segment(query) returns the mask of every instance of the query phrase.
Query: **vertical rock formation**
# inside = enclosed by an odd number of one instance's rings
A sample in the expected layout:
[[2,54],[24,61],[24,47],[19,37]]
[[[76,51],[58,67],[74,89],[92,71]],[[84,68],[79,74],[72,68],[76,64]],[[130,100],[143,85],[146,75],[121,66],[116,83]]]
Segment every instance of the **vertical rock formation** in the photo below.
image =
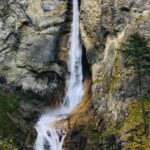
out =
[[[52,90],[57,86],[57,82],[63,82],[64,77],[65,67],[58,58],[59,48],[58,50],[59,45],[58,41],[60,32],[64,23],[66,19],[67,1],[48,1],[42,0],[34,1],[27,0],[23,1],[1,1],[1,18],[0,23],[1,33],[1,55],[0,59],[1,63],[0,71],[2,72],[1,76],[7,80],[7,84],[12,84],[15,86],[21,86],[25,90],[29,89],[36,93],[39,93],[45,95]],[[51,82],[53,79],[53,83]]]
[[[57,105],[62,99],[64,93],[67,70],[67,59],[69,44],[69,39],[71,15],[72,8],[70,3],[66,0],[2,0],[0,3],[0,89],[2,92],[0,98],[4,101],[7,99],[6,103],[12,105],[12,112],[5,110],[4,115],[11,120],[16,133],[15,136],[16,142],[22,147],[19,149],[30,149],[35,139],[35,133],[30,132],[39,114],[44,107],[48,107],[50,105]],[[5,134],[7,129],[0,131],[0,133]],[[13,98],[16,105],[10,102]],[[10,96],[15,95],[15,98]],[[2,120],[0,124],[3,124]]]
[[[116,1],[108,0],[95,0],[91,2],[90,0],[81,0],[80,12],[81,12],[80,22],[81,36],[82,42],[86,50],[86,56],[91,67],[92,77],[92,103],[97,114],[93,120],[94,123],[88,125],[83,122],[72,130],[69,134],[70,138],[70,144],[66,147],[70,150],[73,144],[76,149],[96,149],[110,149],[108,148],[117,149],[149,149],[148,139],[143,133],[143,123],[142,114],[137,113],[141,111],[138,100],[138,87],[135,80],[136,75],[132,67],[128,68],[124,67],[125,61],[124,54],[120,51],[122,43],[125,43],[130,35],[137,32],[146,39],[150,39],[150,32],[149,28],[150,24],[150,4],[149,0],[142,1],[142,0],[135,1],[135,0],[127,1],[129,0],[114,0]],[[150,80],[149,76],[142,77],[142,87],[145,95],[148,95],[150,88],[149,84]],[[146,104],[147,116],[149,116],[148,110],[150,105],[149,102],[145,102]]]
[[[93,102],[95,106],[99,112],[108,112],[114,119],[121,113],[117,114],[117,111],[122,111],[127,100],[136,97],[136,87],[134,87],[134,82],[132,85],[130,84],[134,77],[134,73],[130,70],[126,70],[124,67],[124,62],[123,57],[121,53],[116,50],[120,48],[122,43],[126,40],[131,33],[138,32],[149,40],[150,36],[149,24],[150,12],[149,10],[150,4],[148,0],[144,2],[142,0],[136,1],[133,0],[129,2],[120,0],[114,1],[106,0],[108,1],[96,1],[96,0],[92,3],[89,1],[81,0],[81,35],[83,43],[86,49],[87,58],[91,65],[92,76],[93,84]],[[146,87],[147,91],[149,87],[147,83]],[[148,79],[143,83],[147,82],[148,84]],[[116,109],[118,106],[118,110]]]

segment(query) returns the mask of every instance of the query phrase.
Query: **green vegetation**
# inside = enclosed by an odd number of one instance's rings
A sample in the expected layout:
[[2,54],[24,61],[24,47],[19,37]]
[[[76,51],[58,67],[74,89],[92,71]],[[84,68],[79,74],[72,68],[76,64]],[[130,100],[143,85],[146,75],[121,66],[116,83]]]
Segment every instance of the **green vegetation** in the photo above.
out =
[[[102,138],[104,139],[111,134],[113,134],[124,141],[125,141],[124,149],[138,149],[149,150],[150,148],[149,138],[150,132],[150,99],[148,95],[148,92],[143,88],[143,84],[142,82],[145,76],[149,76],[150,74],[150,52],[149,41],[137,33],[134,33],[127,39],[125,43],[121,45],[121,47],[117,50],[114,62],[113,75],[105,91],[106,94],[114,90],[116,86],[120,79],[120,63],[121,55],[120,57],[121,52],[123,53],[125,64],[126,69],[130,69],[134,70],[135,76],[135,86],[138,87],[138,91],[136,100],[133,100],[129,102],[127,108],[127,113],[128,115],[125,121],[124,118],[119,118],[116,120],[111,120],[109,117],[105,116],[105,121],[106,125],[103,130],[102,133],[98,132],[91,132],[88,137],[94,141],[98,141]],[[99,83],[103,82],[100,80],[95,81]],[[125,69],[122,73],[126,73]]]
[[[127,108],[128,116],[127,120],[124,123],[121,129],[121,133],[123,130],[123,133],[122,138],[129,143],[126,145],[126,149],[138,149],[149,150],[150,148],[149,137],[144,134],[145,130],[144,132],[143,126],[144,124],[143,120],[142,111],[139,111],[141,106],[140,101],[141,100],[133,100],[135,101],[130,101]],[[148,98],[143,98],[143,100],[145,104],[145,111],[147,112],[146,116],[148,121],[150,121],[150,111],[149,113],[150,107],[150,99]]]
[[141,109],[143,114],[144,128],[145,133],[149,132],[148,129],[148,124],[147,122],[145,109],[143,97],[144,97],[142,84],[142,80],[143,76],[148,75],[150,74],[150,52],[149,41],[143,37],[139,34],[137,33],[135,33],[131,35],[130,36],[127,40],[125,44],[123,44],[123,50],[122,50],[124,54],[125,58],[125,66],[128,67],[133,67],[136,74],[137,85],[139,90],[139,98],[141,102]]
[[15,130],[14,126],[11,121],[9,117],[8,118],[8,113],[16,112],[17,113],[19,112],[18,108],[20,99],[21,99],[16,93],[12,92],[8,92],[0,91],[0,137],[1,135],[0,140],[0,150],[16,150],[16,149],[13,143],[13,137]]
[[12,114],[12,113],[16,114],[20,114],[21,115],[20,113],[19,104],[21,100],[26,99],[26,101],[27,101],[31,102],[33,98],[31,94],[27,95],[25,92],[21,91],[17,92],[13,91],[11,92],[9,91],[7,92],[0,90],[0,135],[1,135],[6,137],[10,135],[11,136],[13,135],[14,131],[13,125],[9,117],[8,118],[8,114]]
[[93,81],[94,84],[98,84],[99,85],[103,84],[104,81],[108,81],[108,83],[106,87],[105,85],[104,93],[102,93],[102,95],[99,95],[99,92],[96,96],[97,98],[100,97],[104,96],[103,95],[104,94],[108,94],[108,93],[113,91],[115,88],[120,79],[120,58],[121,60],[120,52],[118,51],[116,51],[113,68],[113,73],[111,78],[108,74],[109,73],[104,73],[102,77],[98,77],[95,81]]
[[[125,66],[128,67],[134,67],[134,69],[138,76],[138,78],[140,78],[144,75],[150,75],[150,52],[149,41],[137,33],[131,35],[130,36],[127,40],[122,46],[122,52],[124,53],[125,59]],[[140,72],[140,77],[139,75]]]
[[101,133],[100,133],[96,131],[89,131],[87,135],[89,139],[93,142],[97,142],[95,143],[99,142],[99,141],[101,137]]
[[112,79],[109,85],[109,86],[108,90],[111,91],[113,90],[115,86],[119,79],[119,64],[120,60],[118,52],[117,52],[114,63],[114,74]]
[[113,75],[109,83],[107,89],[106,87],[105,93],[107,93],[112,92],[115,88],[116,85],[119,80],[120,68],[119,70],[120,60],[120,55],[118,51],[117,50],[115,57],[113,71]]
[[0,150],[17,150],[17,149],[13,143],[13,141],[9,139],[5,138],[6,139],[2,139],[0,136]]
[[[150,138],[145,134],[144,135],[144,131],[143,124],[144,126],[143,120],[142,111],[139,111],[141,106],[140,104],[140,100],[139,100],[135,99],[137,100],[132,100],[128,103],[127,108],[127,112],[128,116],[126,120],[121,121],[122,119],[120,118],[119,117],[117,121],[115,120],[108,119],[110,118],[106,116],[105,117],[106,126],[102,132],[96,131],[88,130],[88,138],[93,142],[96,144],[97,144],[103,139],[105,140],[110,135],[114,135],[119,138],[123,141],[125,142],[124,145],[124,149],[128,150],[129,149],[134,149],[149,150],[150,148],[150,141],[149,143]],[[144,97],[143,100],[145,104],[145,108],[147,120],[150,122],[150,98],[146,97]],[[118,121],[120,122],[118,125]]]
[[18,111],[19,99],[20,101],[19,97],[20,96],[18,96],[14,93],[6,93],[2,91],[0,91],[0,132],[1,136],[2,134],[9,135],[7,134],[15,132],[12,130],[14,129],[12,124],[11,123],[10,119],[8,117],[7,113],[10,113],[16,111],[14,112]]

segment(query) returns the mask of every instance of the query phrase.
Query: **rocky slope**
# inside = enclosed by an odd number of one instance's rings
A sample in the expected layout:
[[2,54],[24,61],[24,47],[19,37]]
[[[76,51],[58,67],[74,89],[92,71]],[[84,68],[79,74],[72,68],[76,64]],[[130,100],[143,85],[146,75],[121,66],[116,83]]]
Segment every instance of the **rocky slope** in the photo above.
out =
[[[146,150],[150,149],[149,140],[143,133],[143,123],[138,98],[138,89],[135,79],[135,73],[133,68],[126,68],[124,55],[118,49],[122,49],[121,45],[126,42],[130,34],[137,32],[146,38],[150,39],[150,0],[87,0],[80,0],[80,23],[81,39],[83,46],[84,53],[83,60],[85,75],[89,74],[89,68],[90,68],[92,84],[92,94],[87,98],[91,99],[91,106],[87,105],[86,110],[88,115],[73,119],[71,118],[72,122],[76,121],[79,123],[73,123],[63,148],[70,150],[76,147],[76,150],[96,150],[101,149],[106,150],[111,148],[115,150],[125,149],[126,150],[135,149]],[[63,96],[65,87],[65,83],[67,76],[67,70],[66,65],[68,54],[70,26],[72,11],[71,1],[63,0],[0,0],[0,86],[1,90],[0,97],[0,108],[5,108],[0,110],[0,126],[3,122],[3,119],[7,117],[5,124],[9,124],[7,120],[12,120],[12,126],[7,125],[0,130],[0,134],[6,135],[6,131],[10,128],[14,128],[16,133],[15,135],[17,144],[21,146],[20,150],[27,150],[32,148],[36,133],[31,129],[39,116],[42,106],[57,105]],[[150,80],[149,76],[142,77],[142,86],[145,96],[150,92]],[[149,110],[150,106],[149,98],[145,98],[146,110],[148,118],[150,120],[150,114]],[[9,131],[8,135],[14,134]]]

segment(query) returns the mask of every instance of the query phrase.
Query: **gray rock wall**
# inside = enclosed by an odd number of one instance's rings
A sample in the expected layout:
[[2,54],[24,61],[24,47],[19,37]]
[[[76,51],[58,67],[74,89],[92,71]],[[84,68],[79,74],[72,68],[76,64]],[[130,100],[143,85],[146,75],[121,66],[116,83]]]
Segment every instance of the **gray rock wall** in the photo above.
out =
[[[41,92],[44,93],[44,91],[49,93],[58,86],[57,82],[63,82],[65,79],[66,66],[65,66],[60,57],[58,58],[59,51],[62,51],[59,47],[59,43],[60,32],[62,32],[62,26],[66,20],[67,4],[69,3],[65,0],[30,0],[16,0],[18,1],[10,0],[2,0],[0,6],[0,62],[0,75],[6,79],[7,84],[12,84],[15,86],[21,86],[25,90],[31,90],[37,93]],[[50,81],[49,78],[55,78],[53,76],[54,72],[58,81],[53,80],[53,82]],[[66,44],[69,41],[65,40]]]
[[[71,14],[71,4],[66,0],[1,0],[0,3],[0,100],[1,98],[1,91],[3,91],[10,101],[10,106],[13,107],[13,111],[8,111],[4,109],[4,111],[6,122],[11,125],[15,132],[12,136],[13,136],[18,147],[22,150],[33,149],[33,145],[35,141],[36,135],[34,125],[39,118],[45,107],[51,106],[59,104],[62,99],[64,94],[67,71],[67,63],[69,41]],[[4,129],[0,129],[0,133],[7,137],[9,133]],[[13,106],[14,99],[17,103],[17,106]],[[9,92],[16,96],[9,96]],[[0,124],[4,122],[0,122]]]
[[[93,86],[92,87],[92,101],[95,107],[100,114],[109,114],[113,118],[117,119],[120,115],[124,111],[129,99],[134,99],[137,95],[137,88],[134,82],[135,75],[133,69],[126,69],[124,66],[124,59],[121,53],[116,51],[127,38],[131,33],[138,32],[142,35],[149,39],[150,39],[150,31],[148,26],[150,26],[150,0],[129,0],[114,0],[116,1],[108,0],[96,0],[91,2],[90,0],[81,0],[81,23],[80,25],[82,41],[86,49],[87,58],[91,66]],[[143,83],[146,83],[144,91],[148,91],[149,87],[149,78],[143,79]]]

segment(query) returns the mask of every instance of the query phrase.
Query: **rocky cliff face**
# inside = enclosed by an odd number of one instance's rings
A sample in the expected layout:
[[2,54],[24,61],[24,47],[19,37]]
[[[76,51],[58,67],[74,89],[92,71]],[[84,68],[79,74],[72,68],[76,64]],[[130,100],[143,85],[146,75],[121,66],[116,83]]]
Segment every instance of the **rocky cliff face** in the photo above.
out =
[[[144,36],[149,39],[150,37],[150,32],[149,28],[150,22],[149,23],[150,14],[149,7],[150,9],[150,4],[149,0],[145,1],[140,0],[136,1],[123,1],[119,0],[115,1],[106,0],[96,1],[96,0],[91,3],[91,1],[87,1],[81,0],[81,35],[83,43],[86,48],[87,58],[91,65],[92,76],[93,84],[93,102],[100,113],[101,112],[106,111],[110,113],[115,119],[118,115],[116,111],[118,106],[118,111],[122,111],[124,108],[124,104],[126,104],[127,100],[137,95],[136,94],[134,84],[130,85],[134,75],[133,76],[132,70],[125,70],[123,57],[120,52],[116,51],[127,38],[131,33],[138,32]],[[148,89],[148,83],[147,86]]]
[[20,142],[19,145],[28,145],[29,137],[24,143],[26,137],[30,136],[30,130],[33,126],[36,120],[39,113],[43,107],[46,107],[53,103],[53,104],[57,105],[62,98],[64,93],[66,76],[67,68],[66,62],[68,53],[66,52],[68,51],[71,15],[71,3],[66,0],[1,0],[0,3],[0,84],[2,100],[4,101],[4,97],[11,105],[11,100],[13,97],[9,96],[9,93],[14,93],[18,96],[19,94],[19,100],[17,103],[17,107],[13,105],[13,112],[8,112],[7,116],[13,123],[16,129],[16,140]]
[[66,20],[67,6],[68,5],[67,1],[52,1],[40,0],[32,1],[28,0],[12,1],[7,1],[3,0],[5,1],[1,1],[0,28],[0,42],[1,46],[0,61],[1,61],[0,66],[1,78],[5,79],[7,84],[21,87],[25,90],[31,90],[36,93],[39,93],[44,96],[47,95],[56,88],[59,82],[63,82],[65,74],[65,66],[62,61],[60,55],[58,58],[59,52],[59,39],[61,36],[62,29]]
[[[133,68],[126,68],[124,65],[125,60],[123,54],[117,49],[121,49],[121,44],[124,43],[130,34],[137,32],[146,38],[150,40],[150,1],[148,0],[87,0],[80,0],[80,22],[81,40],[86,52],[86,57],[91,69],[92,79],[92,94],[90,111],[94,111],[93,119],[90,118],[89,124],[82,122],[75,126],[68,134],[68,138],[66,139],[65,148],[70,150],[75,147],[80,150],[85,149],[105,149],[133,149],[150,149],[147,138],[143,133],[142,127],[143,123],[140,113],[139,102],[137,101],[138,93],[137,95],[138,88],[135,82],[135,73]],[[22,132],[22,137],[18,145],[27,145],[26,149],[31,149],[35,135],[28,131],[33,126],[41,107],[50,105],[51,102],[58,103],[62,96],[65,87],[66,73],[67,71],[66,64],[68,53],[71,16],[71,1],[63,0],[0,0],[0,86],[3,91],[12,93],[19,90],[19,94],[23,92],[23,98],[19,98],[19,116],[16,112],[7,114],[15,124],[19,133],[18,138]],[[142,79],[143,83],[143,90],[146,95],[150,90],[150,80],[147,76]],[[149,116],[149,102],[146,102],[147,116]],[[85,72],[88,67],[84,65]]]
[[[150,40],[150,32],[149,28],[150,24],[150,0],[130,0],[132,1],[124,0],[95,0],[91,2],[90,0],[81,0],[81,5],[80,9],[81,15],[80,20],[81,36],[82,42],[86,50],[86,55],[91,67],[92,77],[92,103],[96,112],[97,116],[94,120],[95,128],[91,125],[87,126],[82,125],[77,127],[68,134],[73,138],[72,143],[67,145],[71,150],[72,144],[78,149],[85,149],[86,145],[90,149],[110,149],[108,148],[117,149],[149,149],[149,145],[143,133],[142,127],[143,123],[142,119],[137,111],[140,111],[138,99],[138,88],[135,79],[135,73],[133,68],[126,68],[124,55],[120,51],[122,43],[125,43],[129,36],[134,33],[137,32],[146,38]],[[142,77],[142,90],[146,96],[149,92],[150,88],[149,85],[150,81],[149,77]],[[140,138],[143,139],[138,143]],[[84,144],[81,144],[82,139]],[[147,107],[149,105],[146,101]],[[146,108],[147,112],[148,108]]]

